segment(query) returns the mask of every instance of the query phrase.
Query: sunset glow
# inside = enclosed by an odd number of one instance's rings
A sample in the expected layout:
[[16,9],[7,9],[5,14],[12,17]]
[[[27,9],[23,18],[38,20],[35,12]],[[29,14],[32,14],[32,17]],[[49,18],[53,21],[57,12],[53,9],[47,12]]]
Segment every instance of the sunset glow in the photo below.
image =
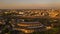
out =
[[0,0],[0,9],[5,8],[34,8],[47,7],[59,7],[60,5],[60,0]]

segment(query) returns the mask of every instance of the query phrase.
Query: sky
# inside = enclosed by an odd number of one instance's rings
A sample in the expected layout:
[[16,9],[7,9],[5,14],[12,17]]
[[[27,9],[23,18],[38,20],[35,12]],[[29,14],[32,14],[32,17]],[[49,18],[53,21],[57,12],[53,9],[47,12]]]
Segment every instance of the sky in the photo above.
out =
[[0,9],[13,8],[14,9],[18,8],[16,9],[21,8],[35,8],[48,7],[60,7],[60,0],[0,0]]

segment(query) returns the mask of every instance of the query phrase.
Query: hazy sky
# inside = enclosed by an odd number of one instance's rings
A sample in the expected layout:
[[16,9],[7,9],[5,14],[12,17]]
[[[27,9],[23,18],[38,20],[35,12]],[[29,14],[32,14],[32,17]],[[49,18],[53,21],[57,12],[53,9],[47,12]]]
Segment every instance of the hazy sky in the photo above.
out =
[[0,8],[34,8],[47,7],[60,7],[60,0],[0,0]]

